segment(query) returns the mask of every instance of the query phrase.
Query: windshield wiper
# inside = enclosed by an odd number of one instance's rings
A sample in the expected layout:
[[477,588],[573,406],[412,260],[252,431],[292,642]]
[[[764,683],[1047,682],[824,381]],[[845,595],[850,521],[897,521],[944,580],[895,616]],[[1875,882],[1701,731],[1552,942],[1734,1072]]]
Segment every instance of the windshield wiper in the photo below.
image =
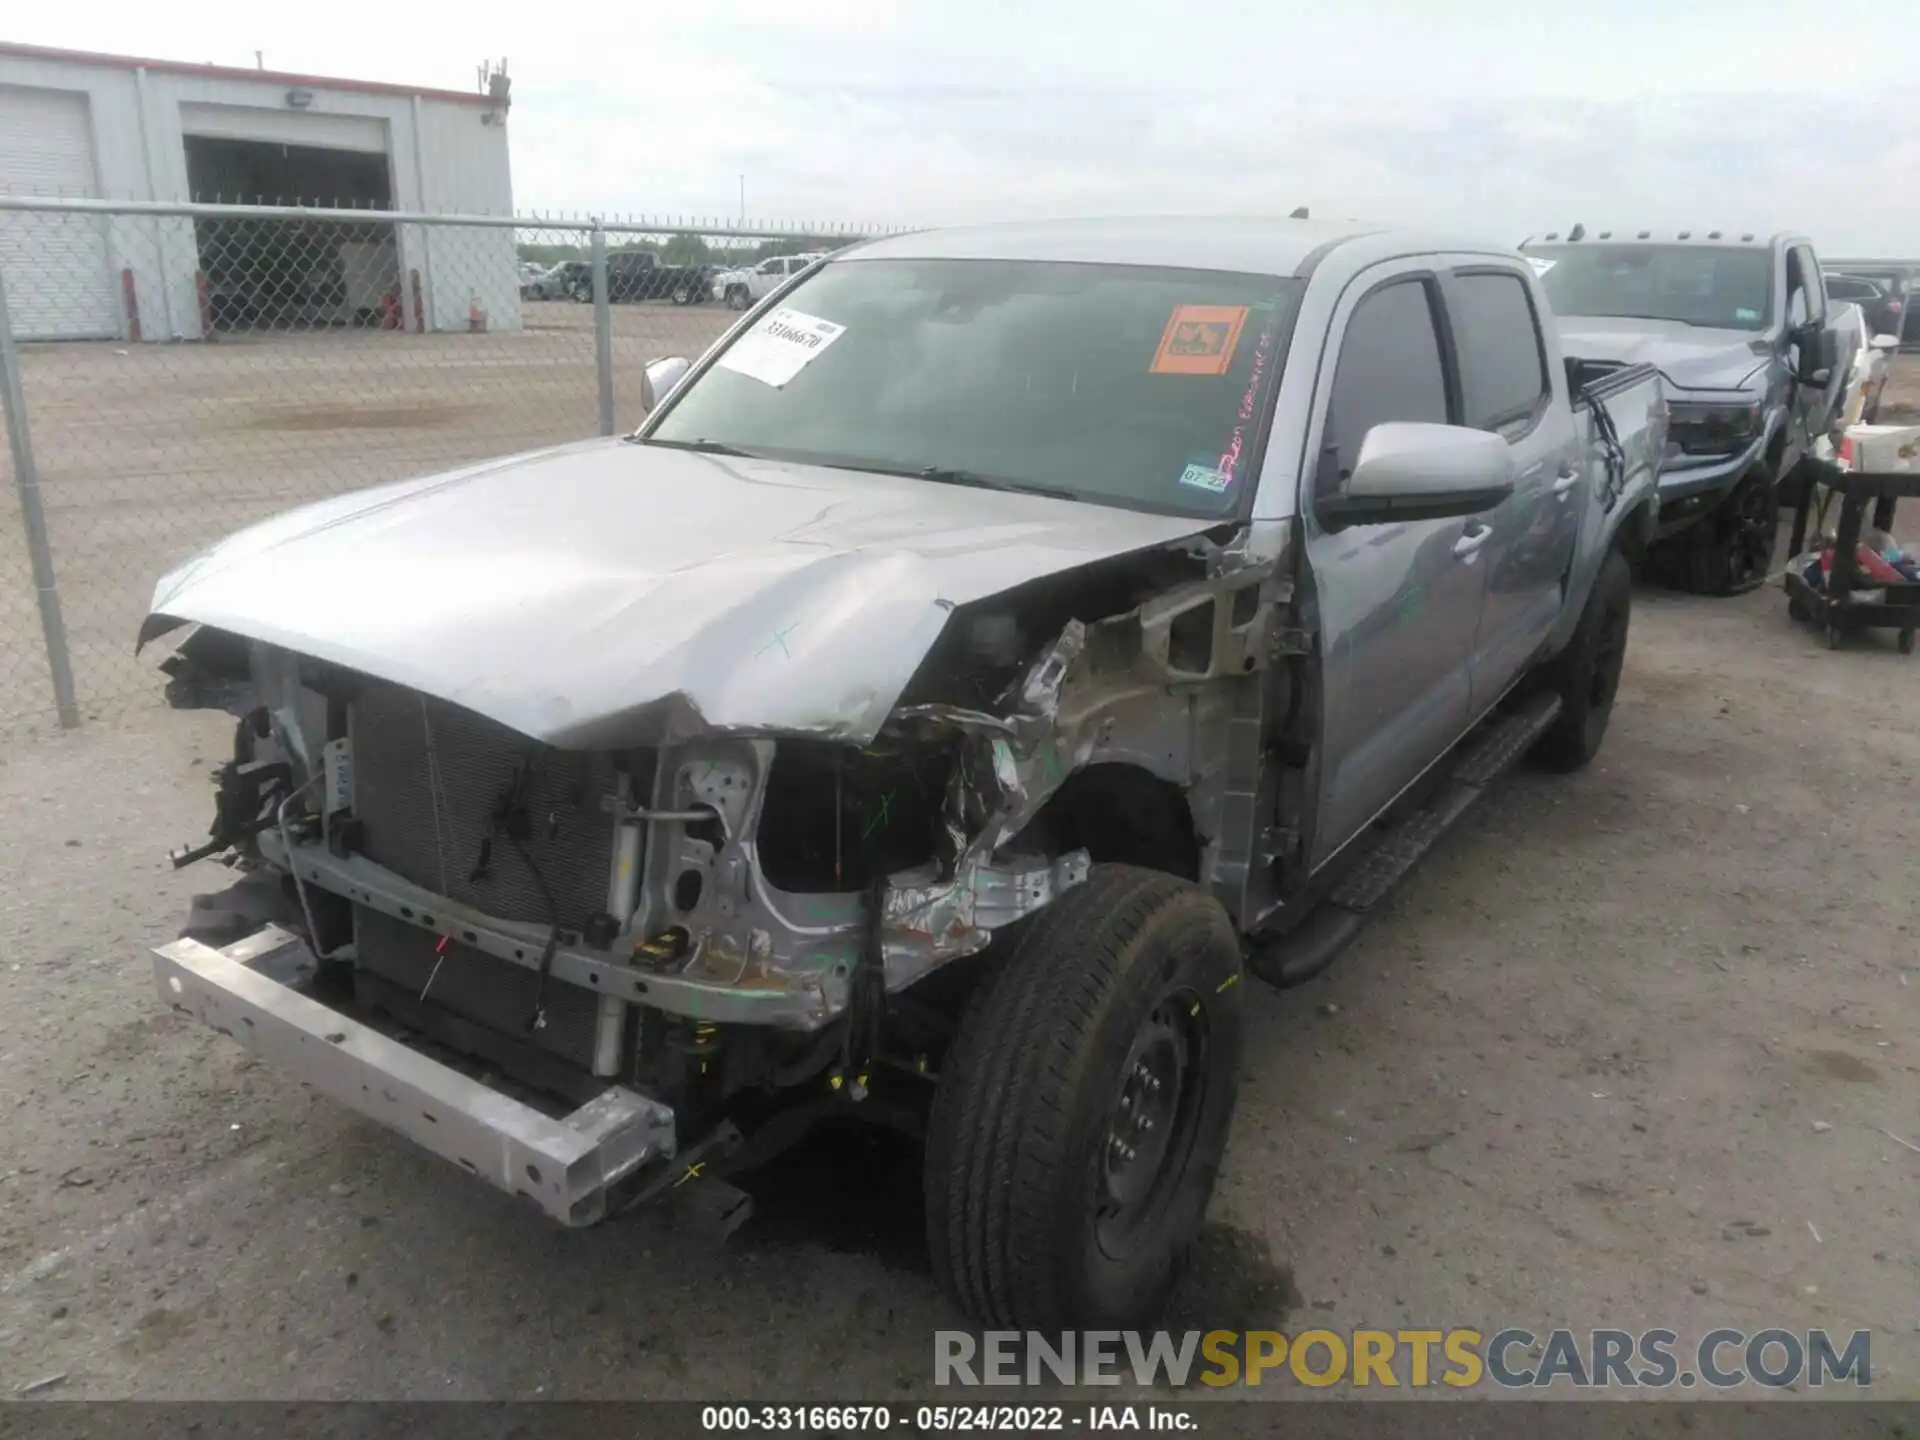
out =
[[690,451],[703,454],[727,456],[739,458],[766,458],[759,452],[703,438],[688,441],[666,440],[648,437],[629,436],[634,442]]
[[832,468],[926,480],[937,483],[1006,492],[1032,494],[1050,498],[1077,501],[1086,498],[1072,489],[1013,480],[952,467],[934,466],[912,467],[893,463],[868,461],[842,457],[808,457],[808,462]]
[[1070,489],[983,475],[976,472],[946,467],[930,466],[913,473],[919,478],[941,483],[1008,492],[1033,494],[1056,499],[1077,500],[1083,497]]
[[1625,312],[1616,312],[1603,318],[1631,318],[1644,319],[1669,323],[1679,323],[1694,328],[1732,328],[1724,326],[1716,326],[1711,322],[1690,320],[1680,316]]

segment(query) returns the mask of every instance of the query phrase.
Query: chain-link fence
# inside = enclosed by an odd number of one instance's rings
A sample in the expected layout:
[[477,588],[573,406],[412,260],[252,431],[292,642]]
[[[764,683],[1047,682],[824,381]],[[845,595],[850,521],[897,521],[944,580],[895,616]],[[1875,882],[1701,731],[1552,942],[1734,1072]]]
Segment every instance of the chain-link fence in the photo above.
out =
[[640,374],[651,357],[699,353],[803,258],[860,237],[821,229],[725,229],[217,205],[163,205],[0,197],[0,397],[8,423],[6,514],[0,535],[0,723],[74,722],[158,696],[157,676],[130,651],[157,576],[218,537],[278,511],[340,491],[630,427],[641,418]]

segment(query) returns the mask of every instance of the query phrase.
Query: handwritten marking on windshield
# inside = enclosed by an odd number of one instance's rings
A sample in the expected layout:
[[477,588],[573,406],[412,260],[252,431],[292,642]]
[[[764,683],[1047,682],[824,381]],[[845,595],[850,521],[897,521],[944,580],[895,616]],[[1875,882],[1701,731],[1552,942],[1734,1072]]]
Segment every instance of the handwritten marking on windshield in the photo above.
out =
[[1256,346],[1251,374],[1236,416],[1237,421],[1226,450],[1222,454],[1216,471],[1222,478],[1220,488],[1223,492],[1233,481],[1245,442],[1246,423],[1253,417],[1257,408],[1257,400],[1270,354],[1274,331],[1267,329],[1262,331]]
[[755,652],[756,656],[763,655],[777,645],[785,656],[791,659],[791,651],[787,644],[787,639],[797,627],[796,622],[775,633],[772,639]]

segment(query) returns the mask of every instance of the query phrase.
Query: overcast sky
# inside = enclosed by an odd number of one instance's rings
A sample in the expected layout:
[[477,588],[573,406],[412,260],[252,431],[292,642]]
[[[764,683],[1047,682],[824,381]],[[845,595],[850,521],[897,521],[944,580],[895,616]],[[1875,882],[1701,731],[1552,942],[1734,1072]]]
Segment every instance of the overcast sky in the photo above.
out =
[[520,210],[734,217],[743,173],[750,219],[925,224],[1018,215],[1282,213],[1304,203],[1316,214],[1432,224],[1508,240],[1570,223],[1804,228],[1829,252],[1920,253],[1920,17],[1895,0],[1612,0],[1518,4],[1490,0],[1322,0],[1310,6],[1218,0],[1044,0],[1023,6],[996,0],[685,0],[684,4],[379,6],[343,0],[315,9],[209,0],[162,5],[103,0],[81,8],[15,7],[6,39],[250,66],[257,47],[270,67],[469,90],[482,57],[509,58],[514,193]]

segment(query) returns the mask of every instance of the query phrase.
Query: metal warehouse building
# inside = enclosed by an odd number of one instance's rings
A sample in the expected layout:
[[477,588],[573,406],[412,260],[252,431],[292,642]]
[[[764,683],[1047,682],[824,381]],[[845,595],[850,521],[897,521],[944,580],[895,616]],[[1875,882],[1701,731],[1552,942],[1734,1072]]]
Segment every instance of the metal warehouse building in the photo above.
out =
[[[504,85],[474,94],[0,44],[0,193],[168,202],[195,201],[504,216],[512,212]],[[518,326],[518,292],[511,230],[326,219],[32,213],[0,210],[0,265],[16,335],[29,339],[198,338],[210,328],[303,328],[376,323],[404,329],[467,329],[472,306],[486,311],[491,329]]]

